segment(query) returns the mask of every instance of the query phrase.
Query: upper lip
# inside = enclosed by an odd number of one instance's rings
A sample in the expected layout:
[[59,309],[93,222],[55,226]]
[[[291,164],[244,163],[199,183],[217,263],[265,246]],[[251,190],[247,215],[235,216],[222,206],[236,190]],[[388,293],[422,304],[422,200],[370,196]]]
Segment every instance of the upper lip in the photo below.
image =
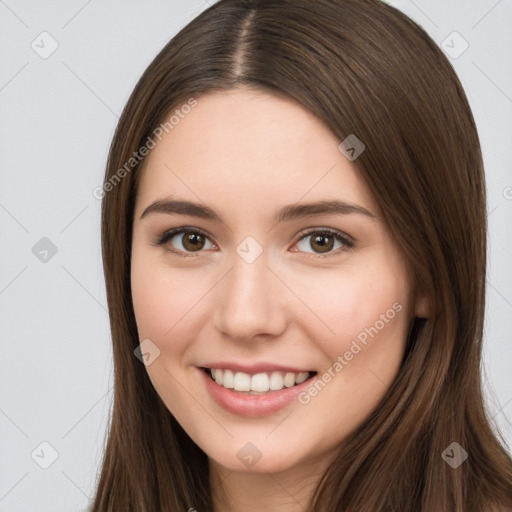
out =
[[245,364],[236,362],[212,362],[202,365],[203,368],[226,369],[232,370],[234,372],[243,372],[249,374],[265,373],[267,372],[278,371],[294,373],[309,372],[314,370],[303,369],[289,366],[277,365],[272,363],[262,362],[249,364]]

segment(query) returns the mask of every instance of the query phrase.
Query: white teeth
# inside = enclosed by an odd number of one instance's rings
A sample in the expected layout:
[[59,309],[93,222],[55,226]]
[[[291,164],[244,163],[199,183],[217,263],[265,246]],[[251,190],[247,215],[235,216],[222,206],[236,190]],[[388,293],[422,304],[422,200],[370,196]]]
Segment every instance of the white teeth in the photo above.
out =
[[249,391],[251,386],[251,379],[250,375],[241,372],[237,372],[234,377],[234,389],[237,391]]
[[295,380],[296,384],[300,384],[306,380],[308,378],[309,374],[308,372],[302,372],[298,374]]
[[293,373],[286,373],[285,378],[284,376],[283,382],[284,386],[288,388],[293,386],[295,383],[295,374]]
[[283,381],[283,377],[281,373],[282,372],[275,371],[271,373],[269,385],[270,390],[280,390],[284,387]]
[[225,388],[232,389],[234,388],[234,375],[232,371],[228,369],[223,371],[223,380],[222,384]]
[[265,392],[269,391],[269,376],[265,373],[260,373],[252,376],[251,381],[251,390],[259,392]]
[[274,371],[269,373],[260,373],[252,375],[242,372],[234,372],[228,369],[210,369],[210,374],[216,383],[228,389],[233,389],[240,392],[248,392],[251,394],[263,394],[272,391],[278,391],[284,388],[288,388],[303,383],[309,376],[309,372],[302,372],[298,373]]

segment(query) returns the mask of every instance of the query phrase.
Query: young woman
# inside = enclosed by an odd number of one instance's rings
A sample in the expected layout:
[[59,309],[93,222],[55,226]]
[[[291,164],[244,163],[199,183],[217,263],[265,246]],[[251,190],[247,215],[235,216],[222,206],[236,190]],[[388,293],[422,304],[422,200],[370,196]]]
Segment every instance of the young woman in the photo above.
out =
[[107,446],[93,507],[94,512],[210,511],[473,512],[512,510],[512,461],[485,413],[480,371],[486,271],[486,213],[484,175],[477,131],[464,91],[453,69],[431,38],[405,15],[377,0],[221,0],[196,18],[168,43],[143,74],[124,110],[111,147],[105,179],[102,212],[102,247],[114,351],[115,397]]

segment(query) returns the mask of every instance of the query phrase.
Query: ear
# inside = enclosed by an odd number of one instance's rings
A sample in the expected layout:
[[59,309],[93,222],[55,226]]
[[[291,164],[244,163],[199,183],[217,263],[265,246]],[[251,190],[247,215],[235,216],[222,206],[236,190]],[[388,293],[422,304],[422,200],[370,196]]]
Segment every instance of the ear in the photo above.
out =
[[432,308],[429,300],[426,293],[421,292],[417,292],[415,300],[415,316],[420,318],[424,318],[426,319],[432,317]]

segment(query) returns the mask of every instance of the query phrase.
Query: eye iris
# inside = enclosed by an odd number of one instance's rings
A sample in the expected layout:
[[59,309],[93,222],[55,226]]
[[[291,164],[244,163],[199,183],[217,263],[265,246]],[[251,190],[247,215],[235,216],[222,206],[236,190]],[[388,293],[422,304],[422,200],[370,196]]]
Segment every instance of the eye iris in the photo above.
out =
[[196,233],[188,233],[183,236],[183,246],[188,250],[196,251],[202,249],[205,243],[204,236]]
[[[319,251],[317,252],[327,252],[331,250],[334,244],[333,236],[331,235],[318,235],[312,237],[311,240],[310,244],[313,249],[315,249],[314,245],[312,244],[319,244]],[[331,241],[326,243],[326,239],[330,239]]]

